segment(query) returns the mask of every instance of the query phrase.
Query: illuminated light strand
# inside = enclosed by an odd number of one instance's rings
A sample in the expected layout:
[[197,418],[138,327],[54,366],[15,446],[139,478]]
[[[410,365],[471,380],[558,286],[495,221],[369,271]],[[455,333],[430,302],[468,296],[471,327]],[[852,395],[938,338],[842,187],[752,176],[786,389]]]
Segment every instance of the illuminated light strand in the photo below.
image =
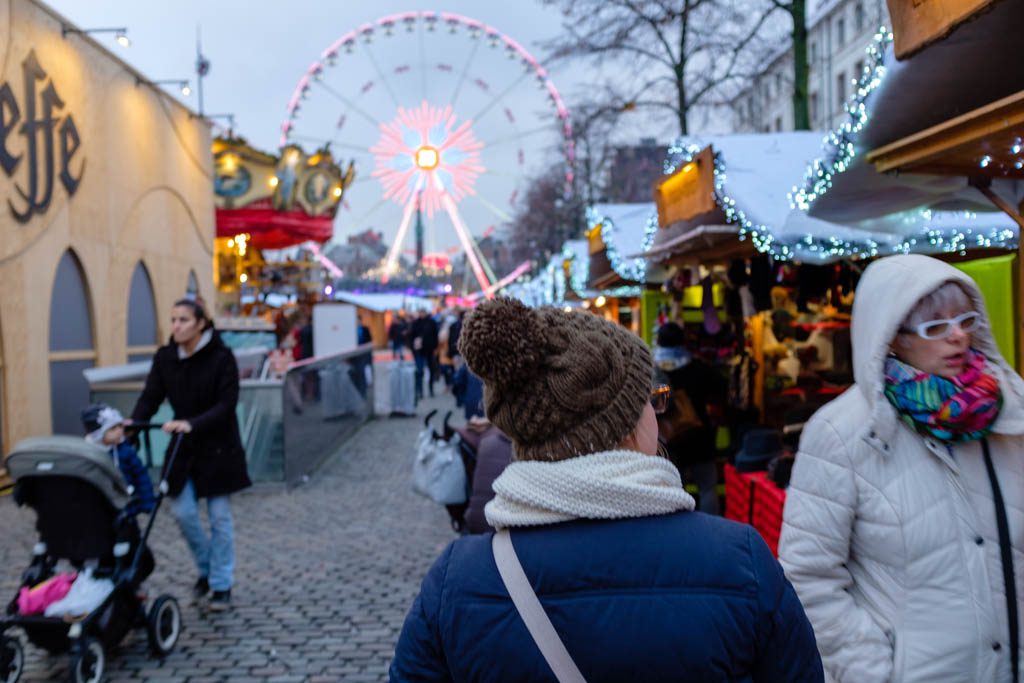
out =
[[866,51],[868,58],[862,72],[855,83],[855,89],[844,108],[850,117],[823,139],[823,156],[813,162],[806,173],[803,188],[794,187],[789,196],[792,207],[808,211],[814,202],[832,187],[833,179],[847,170],[851,165],[856,156],[855,139],[868,123],[869,116],[866,104],[868,98],[882,83],[887,72],[885,57],[887,49],[893,41],[893,33],[882,25]]
[[[647,259],[640,257],[627,259],[622,257],[617,244],[617,236],[620,231],[608,217],[601,214],[596,207],[591,206],[587,208],[588,229],[593,230],[597,225],[601,225],[601,236],[606,248],[606,254],[614,271],[624,279],[642,283],[646,282],[648,263]],[[658,227],[658,217],[656,208],[646,221],[640,252],[647,252],[653,244]]]

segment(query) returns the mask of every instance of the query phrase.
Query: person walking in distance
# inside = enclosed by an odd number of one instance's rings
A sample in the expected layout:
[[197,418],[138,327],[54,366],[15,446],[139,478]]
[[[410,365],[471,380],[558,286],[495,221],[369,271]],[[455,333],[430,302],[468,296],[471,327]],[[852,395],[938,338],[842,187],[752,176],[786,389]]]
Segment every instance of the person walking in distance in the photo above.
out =
[[423,380],[426,379],[430,397],[434,397],[434,386],[433,388],[435,354],[437,350],[439,329],[437,323],[427,311],[421,310],[416,319],[411,323],[409,337],[416,367],[416,400],[423,399]]
[[855,385],[814,414],[804,428],[785,503],[779,557],[812,622],[827,672],[839,683],[979,682],[1004,683],[1020,681],[1020,618],[1024,571],[1024,381],[1004,360],[993,337],[981,293],[971,277],[943,262],[920,254],[882,258],[867,267],[856,290],[851,327]]
[[[195,598],[202,598],[212,591],[209,606],[212,611],[226,610],[230,604],[235,559],[230,495],[251,485],[236,415],[239,390],[238,368],[232,351],[223,343],[202,306],[189,298],[174,303],[171,316],[172,335],[168,344],[158,349],[141,395],[132,413],[132,422],[147,422],[166,398],[174,412],[174,419],[162,425],[165,432],[185,434],[172,471],[166,473],[175,517],[193,555],[199,576],[194,588]],[[210,526],[208,533],[200,522],[198,504],[199,499],[206,499]]]
[[658,454],[658,431],[652,399],[653,358],[644,342],[630,331],[595,315],[552,308],[531,309],[517,301],[501,298],[485,302],[466,316],[458,346],[470,369],[483,379],[486,415],[512,442],[513,460],[493,482],[494,497],[484,508],[486,522],[498,531],[461,537],[448,546],[429,571],[401,631],[390,671],[391,681],[571,681],[608,682],[686,680],[691,681],[820,682],[824,678],[812,630],[797,597],[765,543],[751,527],[694,511],[695,500],[683,489],[677,468]]

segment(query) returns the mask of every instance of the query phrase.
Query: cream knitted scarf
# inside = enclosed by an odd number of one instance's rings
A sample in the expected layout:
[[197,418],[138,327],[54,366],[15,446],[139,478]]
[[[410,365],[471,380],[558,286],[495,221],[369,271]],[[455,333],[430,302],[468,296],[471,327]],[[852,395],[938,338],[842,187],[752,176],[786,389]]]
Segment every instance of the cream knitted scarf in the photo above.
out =
[[494,482],[495,498],[485,506],[485,515],[489,524],[496,528],[544,525],[577,519],[616,519],[648,516],[695,509],[695,500],[683,490],[678,470],[665,458],[625,450],[614,450],[552,462],[542,461],[521,461],[511,463]]

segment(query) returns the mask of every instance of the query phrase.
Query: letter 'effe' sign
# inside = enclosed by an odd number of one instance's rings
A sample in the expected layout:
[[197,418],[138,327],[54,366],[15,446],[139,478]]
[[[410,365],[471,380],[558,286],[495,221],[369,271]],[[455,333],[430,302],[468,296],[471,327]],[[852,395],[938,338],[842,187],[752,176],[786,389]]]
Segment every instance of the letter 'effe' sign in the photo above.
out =
[[[0,86],[0,167],[8,178],[13,178],[25,157],[24,185],[13,183],[17,198],[8,198],[9,209],[18,222],[26,223],[36,214],[45,213],[52,199],[56,175],[70,197],[77,191],[84,169],[84,159],[80,164],[77,175],[73,175],[70,164],[81,145],[80,136],[71,115],[59,116],[58,111],[63,109],[64,104],[32,49],[22,64],[24,87],[23,105],[19,104],[8,82]],[[24,138],[24,148],[21,154],[13,155],[9,146],[14,135]],[[37,98],[37,87],[41,82],[45,84]]]

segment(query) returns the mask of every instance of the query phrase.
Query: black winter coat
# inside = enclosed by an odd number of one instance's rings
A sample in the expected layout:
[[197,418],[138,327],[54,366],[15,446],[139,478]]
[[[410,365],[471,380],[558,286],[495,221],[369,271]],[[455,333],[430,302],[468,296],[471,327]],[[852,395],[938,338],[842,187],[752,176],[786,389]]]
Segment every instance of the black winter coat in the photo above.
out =
[[214,330],[210,342],[185,359],[178,358],[178,346],[173,341],[157,350],[143,391],[132,414],[133,422],[146,422],[155,414],[164,399],[168,400],[174,412],[175,419],[188,421],[192,427],[191,433],[185,435],[173,469],[168,476],[171,497],[179,495],[188,479],[193,481],[197,497],[221,496],[236,492],[251,485],[247,469],[236,413],[239,391],[239,373],[234,355]]
[[[724,403],[727,386],[725,378],[714,368],[694,357],[688,364],[671,371],[662,371],[667,378],[673,392],[680,391],[686,393],[690,400],[696,413],[703,425],[683,433],[667,445],[670,460],[680,468],[695,464],[714,460],[717,455],[715,439],[716,432],[707,410],[708,405],[714,403]],[[675,409],[671,405],[669,410]]]

